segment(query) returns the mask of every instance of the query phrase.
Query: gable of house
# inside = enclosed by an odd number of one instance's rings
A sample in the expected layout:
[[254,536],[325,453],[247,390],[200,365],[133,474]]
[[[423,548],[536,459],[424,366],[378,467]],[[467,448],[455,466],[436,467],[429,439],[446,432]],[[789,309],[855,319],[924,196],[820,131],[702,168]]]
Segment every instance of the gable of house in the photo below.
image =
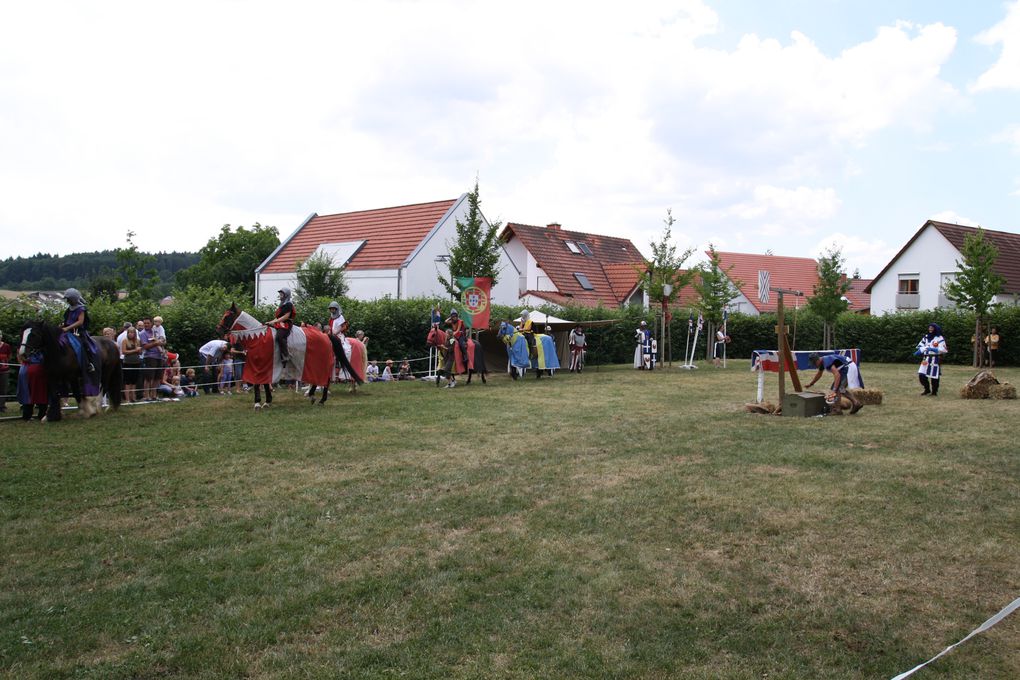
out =
[[802,291],[806,297],[810,296],[818,280],[818,264],[814,259],[797,257],[724,252],[717,251],[721,268],[735,285],[740,282],[739,289],[758,313],[776,312],[778,308],[778,293],[769,292],[767,302],[763,302],[759,285],[763,278],[759,272],[768,272],[768,288],[782,288]]
[[363,242],[345,266],[350,270],[396,269],[402,266],[426,237],[443,219],[459,200],[454,199],[412,205],[329,215],[312,214],[256,271],[263,274],[287,273],[296,271],[299,265],[323,244],[355,244]]
[[629,239],[565,230],[556,224],[545,227],[508,223],[500,236],[506,243],[516,237],[557,290],[528,290],[523,293],[561,305],[568,304],[618,306],[635,294],[646,261]]

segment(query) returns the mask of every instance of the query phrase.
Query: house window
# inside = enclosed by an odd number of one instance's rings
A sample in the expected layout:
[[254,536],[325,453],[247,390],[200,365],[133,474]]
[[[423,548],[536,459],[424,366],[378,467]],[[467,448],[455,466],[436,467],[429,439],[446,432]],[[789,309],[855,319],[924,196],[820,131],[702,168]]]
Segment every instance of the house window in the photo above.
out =
[[581,273],[573,273],[578,282],[581,287],[585,290],[594,290],[594,288],[585,274]]
[[940,307],[949,308],[957,306],[946,294],[946,286],[956,278],[956,272],[943,272],[940,276],[939,301],[938,306]]
[[898,278],[898,285],[896,299],[896,309],[920,309],[919,303],[920,299],[919,292],[919,274],[910,273],[912,274],[900,274]]
[[915,275],[910,278],[906,278],[900,277],[898,285],[898,293],[903,294],[919,294],[919,280]]
[[574,241],[566,240],[565,244],[570,251],[575,254],[581,254],[581,252],[577,245]]
[[593,252],[587,244],[583,242],[578,242],[577,245],[584,254],[590,257],[593,257]]

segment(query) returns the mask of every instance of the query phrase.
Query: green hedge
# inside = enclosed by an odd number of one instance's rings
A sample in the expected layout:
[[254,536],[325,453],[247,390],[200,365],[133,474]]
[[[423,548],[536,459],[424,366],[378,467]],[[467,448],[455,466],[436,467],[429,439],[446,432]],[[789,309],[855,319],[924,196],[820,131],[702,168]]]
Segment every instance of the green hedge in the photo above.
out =
[[[866,362],[912,362],[915,345],[931,320],[942,325],[950,351],[947,362],[970,365],[974,315],[949,309],[871,317],[844,313],[835,326],[838,347],[861,347]],[[152,301],[97,301],[89,305],[92,331],[97,335],[105,325],[119,329],[124,321],[135,321],[147,315],[163,315],[171,349],[180,353],[183,365],[196,364],[198,347],[214,337],[215,326],[232,301],[243,299],[238,290],[193,287],[174,293],[175,304],[162,307]],[[389,298],[375,301],[340,300],[353,330],[363,329],[370,338],[370,357],[379,359],[423,356],[432,306],[439,301],[445,317],[453,303],[424,297],[398,301]],[[632,362],[634,347],[634,331],[642,319],[655,328],[655,314],[635,306],[623,308],[546,307],[539,310],[567,319],[585,321],[611,319],[619,323],[588,330],[589,364]],[[753,349],[775,348],[775,315],[750,316],[735,314],[729,318],[730,345],[727,354],[733,360],[748,360]],[[63,315],[63,304],[38,310],[18,300],[0,302],[0,327],[9,341],[14,341],[25,320],[38,316],[57,322]],[[1020,364],[1020,307],[1001,307],[990,316],[1004,340],[1000,360],[1004,364]],[[805,310],[787,313],[787,324],[795,338],[794,349],[809,350],[821,346],[822,320]],[[671,324],[674,363],[683,363],[687,331],[687,314],[676,313]],[[326,321],[328,298],[302,302],[298,309],[299,321],[310,323]],[[513,318],[520,313],[520,307],[493,306],[493,320]],[[271,317],[272,306],[240,305],[261,321]],[[709,355],[711,349],[703,331],[698,343],[697,355],[699,362]]]

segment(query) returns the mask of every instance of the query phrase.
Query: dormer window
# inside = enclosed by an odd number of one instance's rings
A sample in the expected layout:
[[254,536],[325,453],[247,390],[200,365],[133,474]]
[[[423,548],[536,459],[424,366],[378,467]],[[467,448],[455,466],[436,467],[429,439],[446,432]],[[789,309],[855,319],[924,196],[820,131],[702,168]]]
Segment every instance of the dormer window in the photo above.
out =
[[568,240],[564,243],[570,251],[575,254],[581,254],[581,250],[579,249],[577,244],[573,241]]
[[585,274],[581,273],[573,273],[580,286],[585,290],[594,290],[594,288]]
[[578,242],[577,245],[584,254],[590,257],[593,257],[593,252],[587,244],[583,242]]

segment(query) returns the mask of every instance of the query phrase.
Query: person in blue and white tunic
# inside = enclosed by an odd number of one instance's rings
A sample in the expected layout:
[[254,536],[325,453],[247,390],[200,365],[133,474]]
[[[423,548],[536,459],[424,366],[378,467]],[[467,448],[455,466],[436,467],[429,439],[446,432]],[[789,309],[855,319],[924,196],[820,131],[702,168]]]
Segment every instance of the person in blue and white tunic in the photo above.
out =
[[921,356],[922,360],[918,371],[920,384],[924,387],[921,396],[931,395],[937,397],[941,374],[941,357],[948,353],[948,348],[940,327],[936,322],[928,325],[928,330],[918,343],[914,356]]
[[635,333],[637,344],[635,349],[634,368],[648,370],[652,370],[652,335],[645,321],[641,321],[639,327]]

